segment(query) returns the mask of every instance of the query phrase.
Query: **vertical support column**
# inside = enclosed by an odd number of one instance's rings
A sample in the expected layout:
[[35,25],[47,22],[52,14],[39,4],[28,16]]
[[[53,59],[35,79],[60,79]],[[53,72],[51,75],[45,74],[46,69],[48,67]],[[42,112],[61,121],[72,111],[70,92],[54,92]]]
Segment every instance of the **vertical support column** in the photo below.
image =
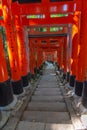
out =
[[63,52],[63,62],[64,70],[63,75],[63,79],[66,79],[67,66],[67,37],[64,37]]
[[71,63],[71,67],[70,76],[69,85],[72,87],[74,87],[76,75],[77,69],[78,53],[79,38],[80,28],[79,29],[80,20],[80,13],[79,12],[75,12],[73,20],[74,20],[74,23],[72,27],[72,52]]
[[27,56],[26,54],[27,60],[27,66],[28,64],[27,68],[28,78],[29,82],[31,77],[30,74],[30,58],[29,60],[30,50],[29,46],[28,33],[27,28],[28,27],[24,26],[24,42],[26,45],[26,50]]
[[39,71],[40,69],[40,47],[38,47],[38,59],[37,57],[38,64],[37,65]]
[[[76,95],[81,96],[82,94],[82,101],[83,105],[87,108],[87,22],[86,24],[87,18],[87,1],[85,0],[83,1],[82,2],[81,18],[81,23],[80,38],[80,49],[78,59],[78,69],[76,77],[75,92]],[[83,85],[83,81],[84,83],[84,88]],[[83,90],[83,94],[82,92]]]
[[62,73],[64,69],[63,59],[64,53],[64,47],[63,49],[64,45],[64,37],[62,37],[61,48],[60,47],[61,50],[60,55],[61,53],[60,57],[61,55],[61,66],[60,64],[61,68]]
[[4,0],[2,1],[3,5],[2,3],[3,13],[4,21],[5,25],[6,33],[7,42],[8,52],[9,59],[11,71],[12,85],[14,94],[18,95],[23,93],[23,89],[22,82],[20,75],[19,63],[18,54],[18,50],[17,41],[15,33],[16,33],[15,30],[13,21],[11,11],[11,6],[9,2],[8,3],[4,3],[7,1]]
[[58,50],[58,59],[59,67],[60,71],[62,68],[62,64],[63,58],[62,53],[63,55],[62,50],[63,52],[62,47],[62,42],[61,40]]
[[54,62],[57,63],[57,50],[55,50],[54,53]]
[[33,38],[29,39],[29,43],[30,51],[30,66],[31,78],[35,79],[34,70],[34,66],[35,68],[34,63],[34,59],[35,61],[34,56],[34,50],[33,39],[31,39]]
[[39,46],[37,49],[37,68],[39,72],[39,59],[40,61],[39,57],[40,59],[39,54]]
[[28,59],[26,49],[26,43],[24,41],[24,30],[22,26],[22,21],[20,16],[15,16],[15,22],[17,35],[17,39],[18,49],[19,61],[20,71],[23,83],[23,87],[27,87],[28,85]]
[[60,53],[61,55],[61,53],[60,49],[61,51],[60,46],[62,45],[59,45],[57,52],[58,61],[57,59],[58,63],[57,61],[58,66],[58,70],[60,70],[61,57]]
[[40,63],[39,68],[42,69],[42,48],[40,48],[39,53],[40,59]]
[[45,63],[46,59],[46,53],[43,48],[43,63]]
[[41,69],[42,61],[42,55],[43,51],[42,53],[42,48],[40,47],[41,41],[42,40],[38,40],[37,55],[37,69],[40,70]]
[[37,37],[34,41],[34,49],[33,47],[34,51],[33,49],[34,55],[34,73],[37,78],[38,69],[37,65],[38,67],[38,59],[37,61],[38,57],[38,46]]
[[2,36],[1,31],[0,33],[0,109],[2,110],[7,106],[13,102],[13,93],[11,83],[8,75],[6,62],[3,45]]
[[59,46],[57,49],[57,60],[56,64],[58,71],[59,69]]
[[37,71],[38,73],[37,68],[37,46],[33,45],[35,46],[34,49],[34,54],[35,62],[34,71],[36,77],[37,75]]
[[72,47],[72,25],[70,24],[68,25],[68,29],[67,42],[67,72],[66,79],[69,83],[70,76],[71,66],[71,61]]

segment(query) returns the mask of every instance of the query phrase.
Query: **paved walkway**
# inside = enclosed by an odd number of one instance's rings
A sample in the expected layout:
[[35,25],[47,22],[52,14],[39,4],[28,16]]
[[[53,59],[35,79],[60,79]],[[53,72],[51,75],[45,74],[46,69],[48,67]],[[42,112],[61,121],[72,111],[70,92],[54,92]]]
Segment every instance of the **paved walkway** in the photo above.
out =
[[59,85],[56,77],[54,68],[52,66],[51,70],[50,68],[45,69],[44,75],[42,77],[32,97],[31,102],[29,102],[28,106],[25,111],[20,122],[19,123],[16,130],[74,130],[71,120],[70,113],[68,111],[67,106],[64,99],[61,89],[61,87]]

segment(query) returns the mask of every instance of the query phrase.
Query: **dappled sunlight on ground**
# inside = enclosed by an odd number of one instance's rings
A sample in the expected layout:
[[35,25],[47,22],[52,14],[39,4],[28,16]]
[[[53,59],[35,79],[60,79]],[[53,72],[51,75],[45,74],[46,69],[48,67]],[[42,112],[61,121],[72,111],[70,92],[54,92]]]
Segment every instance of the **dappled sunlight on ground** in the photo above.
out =
[[67,124],[69,125],[65,124],[47,124],[46,126],[46,130],[73,130],[73,129],[72,125]]
[[57,74],[54,73],[50,73],[50,75],[55,76]]

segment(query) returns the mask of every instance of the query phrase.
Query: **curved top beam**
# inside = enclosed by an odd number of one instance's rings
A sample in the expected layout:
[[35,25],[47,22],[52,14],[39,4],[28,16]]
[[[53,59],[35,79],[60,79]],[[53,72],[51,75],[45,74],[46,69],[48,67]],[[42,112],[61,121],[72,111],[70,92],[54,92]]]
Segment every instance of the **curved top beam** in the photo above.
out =
[[81,11],[81,0],[76,0],[69,2],[51,2],[47,1],[47,3],[45,0],[40,3],[32,3],[28,4],[30,3],[24,4],[20,4],[17,2],[12,3],[12,10],[14,15],[20,13],[20,15],[24,15],[35,14],[44,14],[42,13],[46,14],[48,13],[48,14],[52,13],[50,14],[55,13],[69,13],[73,12],[72,13],[76,11]]

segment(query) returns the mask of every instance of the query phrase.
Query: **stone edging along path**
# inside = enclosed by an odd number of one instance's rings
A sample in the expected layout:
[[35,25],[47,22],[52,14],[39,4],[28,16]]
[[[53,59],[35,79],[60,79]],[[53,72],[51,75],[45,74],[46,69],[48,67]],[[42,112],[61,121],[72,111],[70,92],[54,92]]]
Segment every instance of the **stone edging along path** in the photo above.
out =
[[8,120],[4,127],[0,129],[1,130],[15,130],[17,126],[17,125],[19,122],[22,116],[22,115],[28,104],[31,99],[31,97],[35,90],[38,85],[39,82],[41,78],[41,75],[38,80],[33,84],[30,85],[29,90],[26,91],[25,96],[21,99],[22,101],[21,100],[21,105],[18,109],[18,111],[16,107],[13,111],[12,111]]

